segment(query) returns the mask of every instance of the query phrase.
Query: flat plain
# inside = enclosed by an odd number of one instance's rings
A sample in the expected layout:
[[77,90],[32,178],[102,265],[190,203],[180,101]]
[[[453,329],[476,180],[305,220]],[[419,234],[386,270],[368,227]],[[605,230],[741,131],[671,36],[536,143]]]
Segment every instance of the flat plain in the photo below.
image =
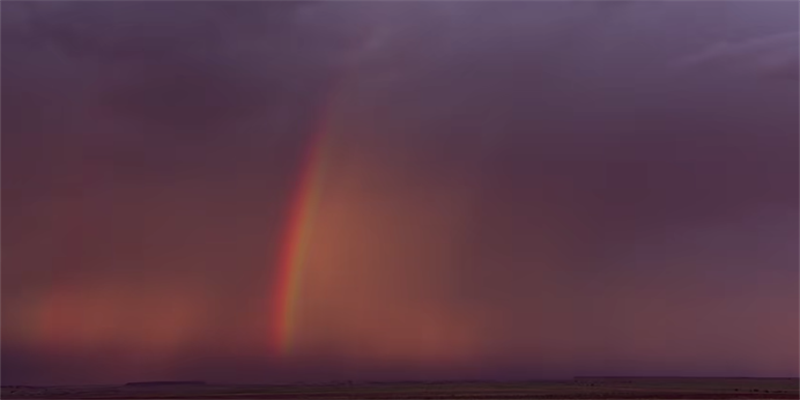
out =
[[198,399],[276,399],[374,400],[405,399],[565,399],[800,399],[798,388],[800,381],[796,378],[685,378],[663,377],[582,377],[568,380],[497,382],[377,382],[276,385],[235,385],[161,382],[130,385],[60,386],[39,387],[29,386],[3,386],[2,399],[115,399],[119,400]]

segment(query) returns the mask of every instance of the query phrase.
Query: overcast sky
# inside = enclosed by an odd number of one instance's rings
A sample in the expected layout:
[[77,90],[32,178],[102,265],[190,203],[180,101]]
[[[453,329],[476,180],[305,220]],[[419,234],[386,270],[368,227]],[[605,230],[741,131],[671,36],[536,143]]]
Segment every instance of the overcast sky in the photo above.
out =
[[[276,2],[3,2],[2,7],[2,377],[4,383],[93,383],[177,379],[253,382],[342,379],[528,378],[599,374],[798,376],[798,3],[793,1],[653,1],[330,3]],[[303,278],[293,354],[278,357],[267,338],[276,318],[270,304],[304,157],[318,129],[325,129],[328,164]]]

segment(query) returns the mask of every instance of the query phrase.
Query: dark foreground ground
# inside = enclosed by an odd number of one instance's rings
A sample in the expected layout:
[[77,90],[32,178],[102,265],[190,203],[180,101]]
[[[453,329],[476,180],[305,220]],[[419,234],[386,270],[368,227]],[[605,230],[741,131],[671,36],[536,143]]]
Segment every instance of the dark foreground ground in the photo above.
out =
[[2,399],[24,398],[29,399],[214,399],[355,399],[363,400],[400,399],[624,399],[800,399],[797,379],[701,378],[578,378],[571,380],[555,381],[505,382],[427,382],[284,385],[225,385],[194,383],[178,384],[163,383],[128,385],[37,387],[3,386]]

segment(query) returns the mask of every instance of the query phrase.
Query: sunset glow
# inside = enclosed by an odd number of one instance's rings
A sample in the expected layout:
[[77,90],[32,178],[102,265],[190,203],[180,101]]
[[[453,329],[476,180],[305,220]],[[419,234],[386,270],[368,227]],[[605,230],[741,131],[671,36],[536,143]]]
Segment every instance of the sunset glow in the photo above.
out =
[[279,2],[0,2],[2,23],[2,375],[3,385],[120,384],[131,381],[198,380],[216,383],[558,379],[586,375],[637,375],[769,377],[797,376],[800,326],[798,118],[798,3],[761,1]]

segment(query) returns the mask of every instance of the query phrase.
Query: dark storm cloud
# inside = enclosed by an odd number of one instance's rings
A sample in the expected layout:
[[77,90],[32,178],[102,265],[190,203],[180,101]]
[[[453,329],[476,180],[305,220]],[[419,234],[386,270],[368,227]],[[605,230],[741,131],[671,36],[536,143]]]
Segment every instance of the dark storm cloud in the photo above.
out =
[[[69,3],[9,4],[3,18],[5,97],[19,99],[8,103],[5,122],[7,142],[23,141],[40,150],[38,156],[47,158],[40,142],[66,140],[102,165],[113,163],[121,170],[136,169],[128,174],[144,173],[151,166],[157,170],[148,175],[165,173],[164,168],[193,168],[201,165],[225,148],[242,148],[254,143],[278,142],[271,148],[289,145],[298,138],[289,132],[306,129],[297,122],[313,118],[301,113],[315,107],[334,67],[342,62],[340,53],[352,43],[352,32],[317,25],[301,30],[301,13],[319,6],[311,3],[241,4],[188,3],[127,3],[115,4]],[[41,125],[36,132],[20,133],[35,124]],[[61,134],[66,130],[77,130],[73,135]]]
[[[598,373],[741,374],[796,374],[797,299],[797,4],[785,2],[647,2],[412,3],[404,4],[252,2],[69,2],[25,3],[3,3],[3,249],[4,379],[29,383],[149,379],[270,380],[417,377],[518,377]],[[329,188],[320,213],[318,257],[331,267],[309,275],[309,340],[318,347],[298,361],[274,360],[264,350],[264,308],[301,152],[331,100],[331,81],[347,81],[333,124]],[[73,325],[39,321],[48,301],[61,304]]]
[[[181,276],[186,285],[172,283],[173,298],[186,298],[223,329],[205,329],[207,340],[238,327],[242,318],[255,319],[271,252],[278,246],[285,192],[291,190],[295,157],[315,119],[330,78],[352,40],[352,31],[318,25],[298,30],[300,13],[317,5],[288,3],[239,5],[218,3],[74,3],[3,3],[3,157],[4,229],[15,234],[4,235],[4,321],[4,332],[36,329],[37,308],[50,292],[98,281],[120,293],[129,288],[164,302],[168,294],[157,295],[159,284]],[[36,345],[37,357],[6,357],[8,344],[2,352],[8,377],[79,380],[79,376],[54,368],[43,369],[48,350]],[[202,305],[196,291],[210,290],[207,277],[226,283],[213,289],[219,293],[248,292],[247,306],[228,293]],[[200,237],[218,257],[195,256]],[[238,277],[220,268],[232,264],[258,279]],[[249,211],[231,219],[230,200]],[[39,374],[19,372],[27,362],[38,365]],[[251,233],[233,240],[224,232],[245,229]],[[81,361],[84,371],[99,370],[89,361]],[[89,322],[78,314],[71,323]],[[131,319],[131,311],[116,310]],[[209,192],[208,181],[218,182]],[[84,351],[83,358],[92,358],[91,352]]]
[[[267,236],[279,234],[284,193],[290,190],[296,153],[301,149],[335,69],[352,40],[352,31],[318,25],[298,30],[300,12],[316,8],[316,4],[253,4],[243,9],[241,5],[216,3],[16,3],[3,5],[3,175],[5,227],[21,235],[5,235],[4,246],[16,245],[5,260],[7,265],[24,264],[28,267],[5,268],[6,276],[67,274],[100,268],[113,253],[131,260],[147,259],[155,251],[150,243],[160,241],[149,231],[159,218],[162,231],[186,223],[181,214],[227,215],[225,203],[233,199],[269,210],[246,223]],[[277,247],[278,241],[258,235],[241,242],[265,242]],[[209,179],[222,185],[207,193],[202,188]],[[39,246],[50,250],[35,256],[28,255]],[[215,224],[207,220],[191,230]]]
[[[797,271],[796,231],[797,201],[797,88],[792,80],[763,79],[768,71],[756,69],[762,61],[797,59],[796,24],[789,4],[726,3],[723,15],[738,22],[725,25],[718,3],[637,3],[599,11],[594,3],[567,4],[462,5],[445,38],[446,56],[417,59],[395,83],[364,88],[364,96],[383,99],[368,106],[376,125],[355,135],[386,164],[422,179],[403,181],[395,196],[409,199],[429,182],[453,186],[452,207],[471,207],[459,236],[452,284],[447,286],[452,304],[491,305],[490,332],[502,332],[506,351],[530,354],[527,372],[576,362],[594,371],[674,373],[685,360],[694,359],[694,373],[758,373],[772,356],[776,365],[792,368],[796,353]],[[765,37],[781,38],[781,44],[738,66],[723,63],[676,70],[675,64],[722,43]],[[766,330],[730,328],[749,317],[784,333],[767,338]],[[760,342],[766,355],[731,351]],[[402,209],[404,202],[386,200],[387,209]],[[644,362],[636,349],[651,353],[651,362]],[[782,295],[766,295],[767,285]],[[756,240],[754,231],[773,240]],[[692,326],[694,337],[680,332]],[[364,192],[374,205],[380,201]],[[747,286],[757,280],[766,286]],[[459,193],[459,184],[471,189]]]

